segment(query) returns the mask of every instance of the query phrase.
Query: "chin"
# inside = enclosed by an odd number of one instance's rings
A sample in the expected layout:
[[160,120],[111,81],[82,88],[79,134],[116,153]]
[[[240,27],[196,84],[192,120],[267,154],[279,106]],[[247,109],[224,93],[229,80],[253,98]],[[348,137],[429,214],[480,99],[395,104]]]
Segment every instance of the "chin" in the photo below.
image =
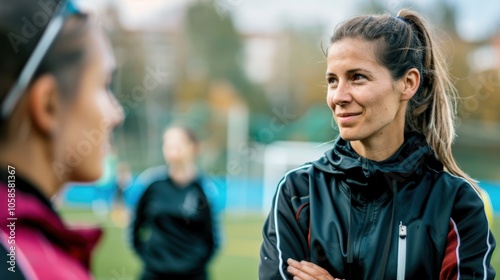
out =
[[360,137],[359,133],[356,133],[352,131],[347,131],[344,129],[340,129],[340,137],[346,141],[353,141],[360,140],[361,137]]
[[94,172],[96,173],[77,174],[74,177],[71,181],[78,182],[86,183],[98,181],[101,177],[102,176],[102,172]]
[[103,173],[103,166],[101,162],[100,164],[96,164],[91,166],[79,166],[82,167],[74,171],[72,181],[81,182],[91,182],[99,180],[102,177]]

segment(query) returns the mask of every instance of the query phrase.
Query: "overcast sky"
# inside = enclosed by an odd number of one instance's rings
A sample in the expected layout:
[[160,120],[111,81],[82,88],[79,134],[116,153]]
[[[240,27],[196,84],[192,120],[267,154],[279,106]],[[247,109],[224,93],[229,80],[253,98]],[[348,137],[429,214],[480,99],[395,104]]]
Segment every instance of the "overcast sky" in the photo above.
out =
[[[338,22],[358,13],[363,4],[364,0],[310,0],[306,1],[302,0],[219,0],[212,6],[219,14],[222,20],[231,14],[238,29],[247,32],[273,32],[287,25],[321,25],[325,27],[325,32],[330,32]],[[194,0],[76,0],[83,6],[98,9],[108,5],[116,6],[123,24],[128,28],[135,29],[151,28],[163,21],[168,22],[176,18],[176,14],[188,3]],[[457,28],[461,37],[471,41],[484,39],[492,36],[494,32],[500,32],[500,1],[496,0],[444,0],[452,4],[457,10]],[[390,12],[395,12],[407,3],[423,9],[431,9],[431,12],[436,13],[432,0],[407,1],[399,0],[383,0]]]
[[456,0],[448,0],[448,2],[457,3],[457,25],[458,31],[461,37],[467,40],[481,40],[491,36],[494,33],[500,33],[500,1],[496,0],[482,0],[478,1]]
[[[338,22],[359,13],[363,0],[346,1],[336,0],[316,0],[312,1],[294,0],[225,0],[238,3],[234,8],[234,15],[235,23],[242,29],[265,31],[280,27],[286,24],[311,24],[318,23],[324,26],[329,33]],[[500,31],[500,0],[482,0],[478,1],[458,0],[445,0],[457,8],[457,28],[460,36],[466,40],[472,41],[485,39]],[[406,1],[396,0],[383,0],[390,12],[395,13],[410,1],[417,8],[434,13],[439,12],[434,10],[433,0]]]

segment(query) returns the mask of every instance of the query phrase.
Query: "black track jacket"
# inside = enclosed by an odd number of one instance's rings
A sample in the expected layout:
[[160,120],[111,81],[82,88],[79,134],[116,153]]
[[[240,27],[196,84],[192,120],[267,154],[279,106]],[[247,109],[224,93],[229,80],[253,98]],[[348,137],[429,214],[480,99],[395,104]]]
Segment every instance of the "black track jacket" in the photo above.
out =
[[495,247],[495,240],[490,231],[482,200],[473,187],[466,181],[443,170],[443,166],[435,157],[421,134],[406,134],[404,143],[394,155],[385,161],[377,162],[366,159],[356,154],[347,142],[339,137],[331,150],[318,160],[288,172],[278,185],[271,210],[263,230],[263,242],[260,255],[259,278],[264,280],[293,278],[286,271],[288,258],[310,261],[326,269],[334,278],[350,279],[494,279],[496,273],[490,264],[491,255]]
[[153,279],[197,279],[206,273],[206,267],[220,245],[220,239],[218,223],[218,192],[213,182],[207,177],[201,176],[187,186],[182,188],[177,187],[168,174],[166,165],[148,169],[140,175],[135,184],[146,188],[136,207],[136,214],[131,225],[133,247],[144,263],[145,273],[142,278]]

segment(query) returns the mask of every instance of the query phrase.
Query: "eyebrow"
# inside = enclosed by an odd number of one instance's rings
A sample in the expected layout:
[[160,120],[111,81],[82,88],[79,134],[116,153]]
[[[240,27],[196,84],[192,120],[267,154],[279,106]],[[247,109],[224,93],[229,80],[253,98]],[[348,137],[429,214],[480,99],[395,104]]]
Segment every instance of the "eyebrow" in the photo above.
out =
[[[347,74],[351,74],[357,72],[364,72],[370,74],[371,74],[371,71],[361,68],[354,68],[356,69],[351,69],[347,71],[346,70]],[[327,72],[326,75],[327,77],[336,76],[336,74],[332,72]]]

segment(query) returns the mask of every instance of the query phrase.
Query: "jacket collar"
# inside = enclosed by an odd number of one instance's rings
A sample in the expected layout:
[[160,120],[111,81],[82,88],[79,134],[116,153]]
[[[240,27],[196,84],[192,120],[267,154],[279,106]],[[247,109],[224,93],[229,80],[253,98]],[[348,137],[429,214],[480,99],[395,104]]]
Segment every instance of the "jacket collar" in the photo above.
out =
[[421,175],[425,164],[431,164],[435,170],[442,170],[442,166],[436,158],[433,152],[428,145],[424,136],[417,133],[406,133],[403,145],[389,158],[383,161],[376,161],[370,160],[358,155],[352,148],[349,142],[339,137],[335,141],[333,148],[326,152],[324,157],[312,163],[317,168],[325,172],[340,175],[344,175],[347,183],[362,186],[366,186],[370,180],[387,180],[387,184],[393,181],[404,181],[408,178],[415,176]]
[[[49,201],[41,195],[39,191],[25,180],[16,174],[15,183],[15,212],[12,212],[16,218],[16,226],[30,228],[40,232],[53,244],[60,247],[70,255],[79,261],[88,268],[90,265],[90,257],[93,249],[99,240],[102,234],[102,229],[91,227],[74,227],[70,228],[63,222],[61,218],[53,209]],[[5,220],[10,216],[7,199],[0,201],[0,219]],[[7,197],[8,193],[8,184],[3,175],[0,181],[0,197]]]

